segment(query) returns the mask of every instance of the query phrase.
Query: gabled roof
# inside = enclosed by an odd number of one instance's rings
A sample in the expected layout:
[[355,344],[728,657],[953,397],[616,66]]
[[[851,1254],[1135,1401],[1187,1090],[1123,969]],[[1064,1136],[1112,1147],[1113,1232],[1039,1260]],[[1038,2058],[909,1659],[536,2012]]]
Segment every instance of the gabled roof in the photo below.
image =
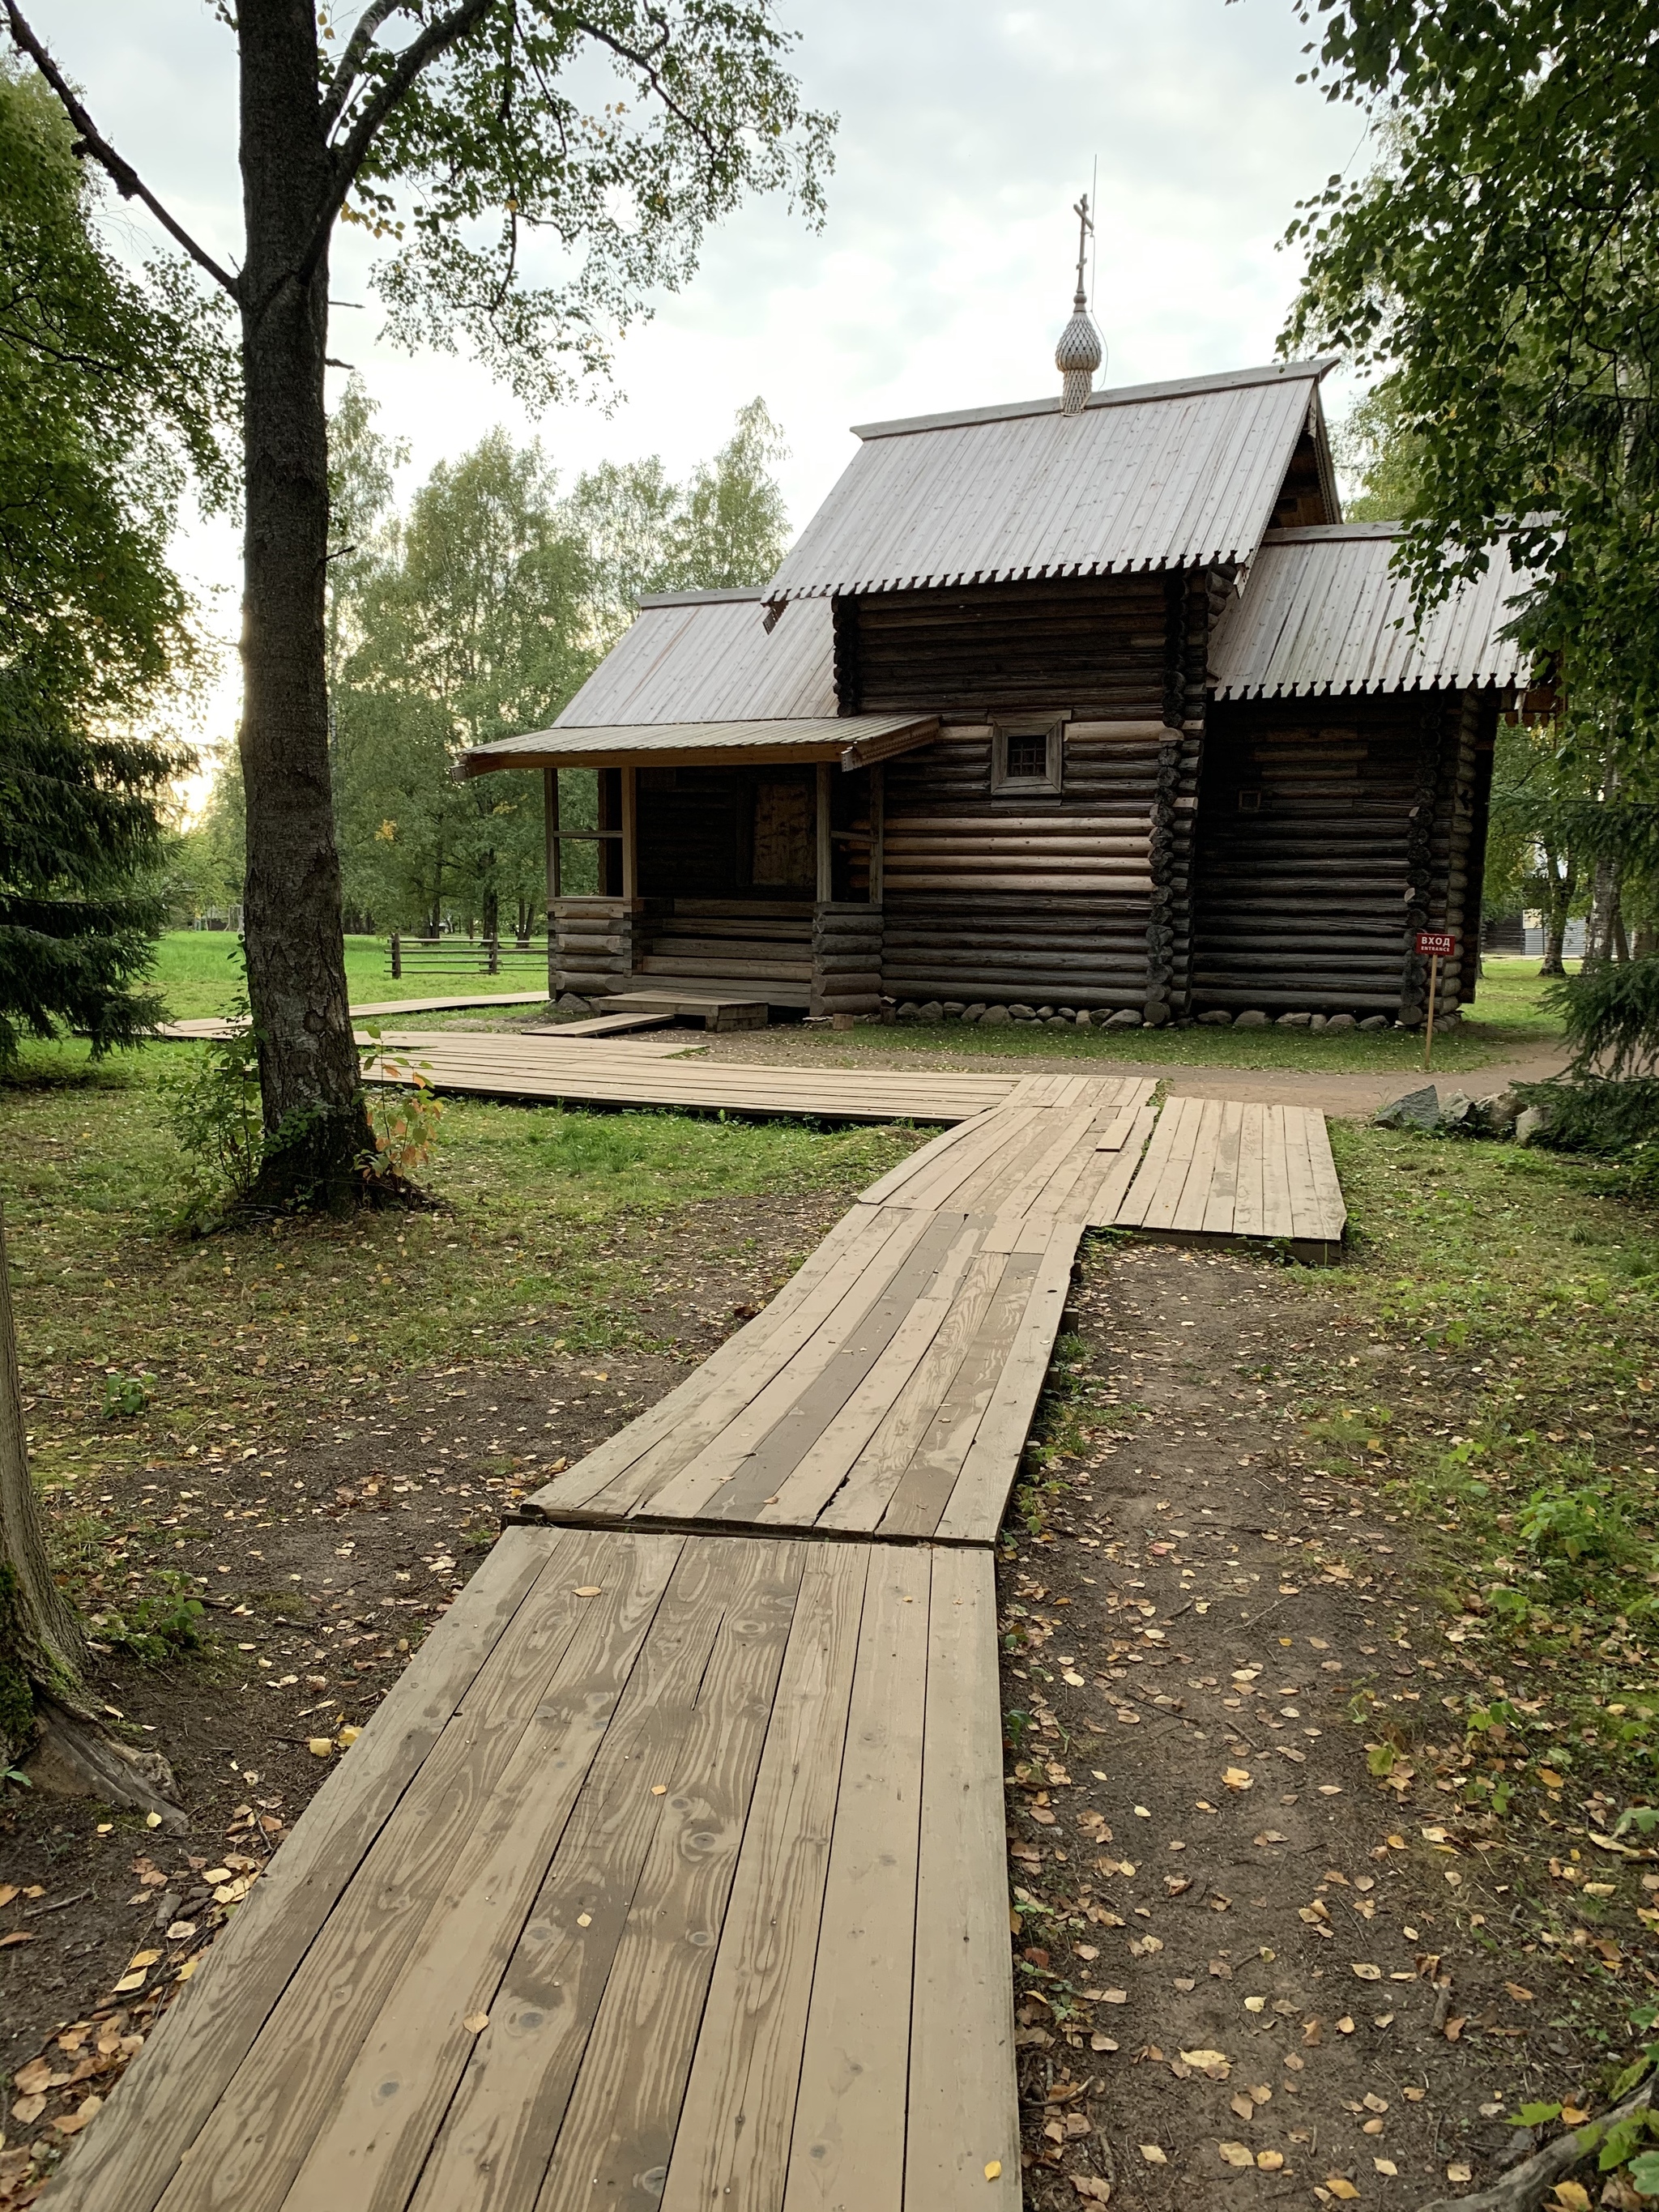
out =
[[1216,697],[1223,699],[1518,684],[1527,681],[1527,659],[1516,643],[1498,635],[1514,615],[1511,599],[1522,586],[1501,553],[1480,579],[1462,586],[1415,628],[1408,585],[1389,565],[1404,526],[1380,522],[1268,532],[1243,587],[1216,630],[1210,655]]
[[1310,428],[1328,472],[1317,386],[1331,362],[1315,360],[1095,393],[1080,414],[1062,415],[1059,398],[859,427],[862,446],[763,592],[768,600],[1248,560],[1267,527],[1297,442]]
[[556,727],[831,717],[836,714],[830,609],[823,603],[787,610],[769,630],[759,591],[670,593],[646,599],[635,622],[557,718]]

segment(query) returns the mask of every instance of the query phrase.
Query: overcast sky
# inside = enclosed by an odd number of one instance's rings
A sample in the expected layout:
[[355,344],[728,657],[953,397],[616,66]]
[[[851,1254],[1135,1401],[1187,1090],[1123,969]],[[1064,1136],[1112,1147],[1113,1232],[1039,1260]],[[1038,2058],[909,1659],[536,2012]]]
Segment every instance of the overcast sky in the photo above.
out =
[[[696,278],[627,339],[618,356],[614,410],[570,404],[531,423],[510,395],[465,359],[404,356],[379,343],[361,234],[344,233],[336,258],[333,293],[372,307],[335,315],[331,349],[362,369],[388,430],[412,449],[403,490],[498,422],[538,435],[565,479],[599,459],[659,453],[677,472],[723,442],[736,408],[758,392],[783,426],[792,453],[782,471],[793,524],[802,525],[854,449],[849,423],[1024,397],[1056,388],[1052,349],[1070,307],[1076,228],[1069,210],[1099,162],[1097,315],[1109,353],[1102,383],[1117,384],[1231,368],[1270,359],[1295,284],[1296,262],[1275,247],[1297,199],[1363,156],[1357,114],[1296,83],[1304,36],[1286,0],[780,0],[779,14],[801,33],[794,64],[810,102],[841,115],[826,224],[813,234],[777,205],[755,204],[711,237]],[[32,20],[82,87],[103,131],[204,243],[234,261],[240,242],[233,40],[203,0],[33,0]],[[202,587],[219,586],[213,630],[234,638],[237,550],[227,528],[191,531],[184,563]],[[202,735],[225,738],[234,722],[234,671],[228,669]]]

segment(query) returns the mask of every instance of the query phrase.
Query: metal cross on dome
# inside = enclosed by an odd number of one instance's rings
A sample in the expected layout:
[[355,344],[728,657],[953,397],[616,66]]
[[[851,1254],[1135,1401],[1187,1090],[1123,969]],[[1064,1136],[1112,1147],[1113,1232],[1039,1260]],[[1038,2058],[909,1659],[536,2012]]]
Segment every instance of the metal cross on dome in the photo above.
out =
[[1083,306],[1085,298],[1085,274],[1089,238],[1095,228],[1090,212],[1090,197],[1085,192],[1075,204],[1073,210],[1079,218],[1079,246],[1078,264],[1077,305]]

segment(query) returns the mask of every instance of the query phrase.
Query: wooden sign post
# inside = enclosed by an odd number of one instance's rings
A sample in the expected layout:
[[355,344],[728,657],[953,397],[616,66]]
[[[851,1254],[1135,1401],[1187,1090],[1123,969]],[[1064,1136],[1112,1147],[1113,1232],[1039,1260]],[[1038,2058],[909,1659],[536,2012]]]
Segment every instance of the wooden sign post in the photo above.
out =
[[1419,931],[1415,939],[1415,951],[1419,957],[1427,957],[1430,961],[1430,979],[1424,1066],[1425,1071],[1431,1067],[1431,1054],[1437,993],[1439,964],[1442,958],[1453,957],[1457,949],[1457,939],[1445,932]]

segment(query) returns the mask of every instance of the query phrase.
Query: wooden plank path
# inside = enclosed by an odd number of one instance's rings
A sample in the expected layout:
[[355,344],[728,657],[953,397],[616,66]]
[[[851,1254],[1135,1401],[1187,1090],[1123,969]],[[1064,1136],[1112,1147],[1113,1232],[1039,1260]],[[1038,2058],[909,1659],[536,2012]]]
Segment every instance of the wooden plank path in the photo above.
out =
[[[349,1011],[355,1019],[402,1016],[424,1012],[503,1006],[544,1006],[549,1002],[545,990],[415,998],[353,1005]],[[233,1034],[246,1024],[221,1017],[186,1018],[161,1024],[155,1034],[167,1041],[218,1041]]]
[[524,1501],[524,1511],[561,1522],[799,1531],[990,1544],[1000,1525],[1064,1309],[1078,1244],[1090,1216],[1122,1196],[1153,1122],[1149,1079],[1027,1078],[1006,1105],[970,1118],[917,1153],[867,1192],[768,1307],[655,1407]]
[[1332,1221],[1310,1128],[1229,1103],[1180,1102],[1156,1117],[1150,1080],[1027,1076],[919,1150],[865,1194],[767,1309],[670,1395],[529,1499],[324,1787],[64,2166],[46,2202],[64,2212],[1017,2212],[1020,2203],[993,1552],[1088,1225],[1127,1220],[1155,1232],[1254,1235]]
[[[1018,1073],[960,1073],[929,1069],[804,1068],[738,1063],[707,1063],[694,1057],[707,1042],[691,1035],[623,1040],[520,1037],[450,1031],[408,1034],[391,1058],[417,1057],[430,1081],[443,1092],[556,1103],[664,1107],[684,1111],[808,1117],[856,1122],[951,1122],[976,1115],[1010,1098],[1019,1085]],[[380,1063],[369,1063],[365,1073],[377,1074]]]
[[956,2212],[964,2203],[1015,2212],[1021,2198],[1007,1929],[994,1574],[990,1553],[645,1532],[509,1529],[319,1794],[65,2168],[48,2202],[79,2212],[568,2212],[599,2205],[664,2212]]
[[1118,1225],[1175,1239],[1210,1240],[1255,1237],[1288,1241],[1298,1259],[1323,1261],[1337,1257],[1346,1219],[1324,1115],[1306,1108],[1183,1097],[1166,1104],[1139,1171],[1108,1218],[1103,1207],[1090,1215],[1094,1225]]

